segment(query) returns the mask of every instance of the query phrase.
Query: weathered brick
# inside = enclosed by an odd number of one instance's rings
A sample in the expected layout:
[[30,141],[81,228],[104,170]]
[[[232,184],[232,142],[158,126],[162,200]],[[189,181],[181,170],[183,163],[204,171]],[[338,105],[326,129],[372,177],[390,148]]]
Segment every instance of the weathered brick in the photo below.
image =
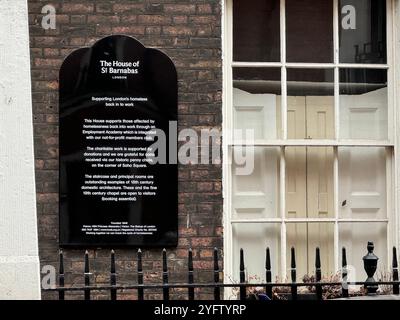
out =
[[95,24],[115,24],[119,22],[120,20],[120,18],[118,16],[114,15],[89,15],[87,18],[87,22],[90,24],[94,23]]
[[83,46],[85,43],[86,39],[82,37],[75,37],[70,39],[70,45],[73,46]]
[[163,25],[171,23],[171,17],[162,15],[140,15],[138,18],[138,20],[139,24],[152,25],[154,24],[159,25]]
[[117,26],[112,28],[112,32],[114,33],[118,33],[132,35],[132,36],[139,35],[143,35],[145,32],[145,27],[143,26]]
[[52,68],[56,68],[60,67],[62,62],[61,59],[52,59],[48,58],[44,59],[42,58],[35,58],[34,61],[34,66],[37,67],[41,67],[45,68],[48,67]]
[[161,34],[161,29],[162,31],[161,27],[152,26],[150,27],[146,27],[145,31],[146,35],[157,35]]
[[84,15],[71,15],[70,21],[71,19],[71,24],[85,24],[86,22],[86,16]]
[[197,5],[197,12],[201,14],[208,14],[212,13],[212,6],[209,4],[199,4],[201,5]]
[[213,242],[212,238],[208,237],[194,237],[192,238],[191,239],[191,243],[193,247],[208,247],[212,246]]
[[63,13],[76,13],[80,14],[89,13],[94,11],[94,5],[91,3],[63,3],[61,9]]
[[165,13],[176,13],[191,14],[195,13],[196,9],[196,6],[193,4],[166,4],[165,6],[164,4],[164,9]]
[[144,5],[140,3],[130,3],[130,1],[125,1],[128,3],[120,3],[114,4],[113,8],[113,12],[117,13],[126,12],[132,12],[134,13],[143,12],[144,8]]
[[[201,0],[176,0],[157,2],[150,0],[133,1],[129,0],[109,1],[76,0],[67,2],[59,0],[54,1],[57,11],[57,30],[44,32],[40,25],[42,0],[29,0],[32,68],[33,114],[35,145],[35,168],[36,172],[39,245],[41,263],[57,265],[58,237],[58,156],[58,73],[62,62],[74,49],[91,45],[104,36],[115,34],[126,34],[137,38],[147,46],[161,49],[169,55],[177,67],[179,84],[178,109],[179,128],[194,127],[198,133],[203,128],[221,127],[222,115],[222,93],[221,27],[220,4]],[[222,223],[221,166],[193,165],[179,165],[179,204],[178,208],[179,236],[178,247],[169,249],[168,254],[171,281],[186,282],[187,260],[187,249],[192,246],[198,281],[212,281],[212,255],[214,246],[222,247],[223,228]],[[109,283],[109,250],[90,250],[92,278],[93,283]],[[134,276],[136,249],[117,249],[118,280],[127,284],[137,281]],[[71,284],[82,284],[83,250],[65,249],[66,269],[66,283]],[[146,282],[159,283],[161,279],[161,248],[143,251]],[[179,299],[186,298],[186,290],[171,290],[171,297]],[[212,297],[212,290],[196,289],[196,297]],[[162,298],[156,290],[149,290],[146,294],[146,299]],[[136,293],[121,292],[118,296],[122,299],[136,298]],[[67,299],[82,299],[82,293],[69,293]],[[93,299],[107,299],[108,295],[93,292]],[[57,299],[57,295],[46,293],[43,298]]]
[[95,8],[97,13],[107,13],[112,12],[113,7],[112,4],[113,3],[109,3],[105,2],[106,3],[97,3]]
[[196,30],[190,27],[176,26],[166,26],[168,27],[163,27],[163,32],[165,35],[174,36],[186,36],[195,35],[196,31]]
[[187,24],[188,22],[188,18],[189,17],[180,15],[178,16],[174,16],[172,17],[173,21],[173,24],[176,25],[183,24]]

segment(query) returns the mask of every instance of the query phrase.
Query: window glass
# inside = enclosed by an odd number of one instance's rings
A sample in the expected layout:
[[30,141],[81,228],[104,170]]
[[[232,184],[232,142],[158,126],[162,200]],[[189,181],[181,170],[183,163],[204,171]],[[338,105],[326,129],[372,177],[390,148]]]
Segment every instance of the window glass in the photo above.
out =
[[388,109],[387,76],[387,70],[365,69],[340,69],[340,121],[339,125],[340,129],[340,137],[344,139],[354,139],[383,140],[388,139]]
[[245,61],[252,62],[256,61],[263,62],[276,62],[280,61],[280,0],[261,0],[241,1],[237,0],[233,2],[233,61]]
[[326,63],[333,62],[333,0],[286,0],[286,26],[287,62],[313,62]]
[[339,13],[340,63],[386,63],[386,0],[341,0],[339,6]]
[[386,176],[386,150],[382,147],[341,147],[338,152],[339,158],[339,218],[368,219],[383,219],[387,217],[387,196],[386,187],[387,183]]
[[250,129],[254,130],[254,139],[276,139],[280,130],[281,90],[281,73],[280,68],[233,68],[233,113],[234,129],[241,129],[243,130]]
[[287,72],[287,117],[288,139],[334,139],[334,73],[332,69],[288,69]]
[[[249,153],[245,154],[246,151],[241,148],[233,148],[232,181],[232,197],[233,219],[253,219],[274,218],[279,217],[279,148],[274,148],[254,147],[254,154]],[[248,166],[248,174],[240,174],[239,170],[244,169],[244,165],[238,165],[244,162],[242,159],[247,155],[248,163],[244,164]],[[254,163],[250,163],[253,159],[249,159],[250,155],[254,157]],[[253,165],[252,169],[249,165]]]
[[233,279],[237,284],[239,281],[240,251],[241,247],[244,251],[244,259],[246,271],[247,281],[253,283],[260,283],[265,282],[265,273],[266,248],[270,247],[270,252],[272,275],[272,279],[275,281],[280,269],[280,225],[273,223],[264,224],[250,223],[233,224],[233,235],[234,239],[233,246],[233,264],[234,270]]
[[[302,282],[305,275],[306,276],[311,276],[315,275],[315,262],[316,248],[320,247],[321,270],[324,276],[329,276],[334,274],[334,264],[333,257],[334,241],[333,243],[334,225],[331,223],[287,223],[287,249],[286,264],[289,269],[291,265],[291,248],[295,248],[296,268],[297,282]],[[287,275],[290,280],[290,270]]]

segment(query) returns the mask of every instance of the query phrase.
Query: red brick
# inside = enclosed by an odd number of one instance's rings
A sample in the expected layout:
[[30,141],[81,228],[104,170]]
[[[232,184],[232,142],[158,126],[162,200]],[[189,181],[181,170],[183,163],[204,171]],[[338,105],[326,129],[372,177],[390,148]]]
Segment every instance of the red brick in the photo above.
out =
[[213,261],[207,261],[201,260],[199,261],[194,261],[193,266],[196,269],[205,269],[212,270],[214,265]]
[[44,56],[47,57],[55,57],[59,56],[59,49],[55,48],[44,48],[43,53]]
[[163,25],[171,23],[171,17],[162,15],[139,15],[138,18],[138,22],[141,24],[152,25],[154,24],[159,25]]
[[150,27],[146,27],[145,31],[146,35],[157,35],[161,34],[161,27],[152,26]]
[[119,22],[120,20],[121,19],[117,16],[113,15],[90,15],[87,17],[87,21],[90,25],[90,23],[101,24],[115,24]]
[[118,27],[113,27],[112,30],[113,33],[119,33],[134,36],[140,34],[138,35],[143,35],[145,32],[145,27],[143,26],[116,26]]
[[187,24],[188,22],[188,17],[186,16],[175,16],[171,19],[173,19],[173,24]]
[[86,39],[82,37],[75,37],[70,39],[70,45],[75,46],[84,46]]
[[56,68],[60,67],[62,62],[61,59],[51,59],[47,58],[45,59],[39,58],[35,58],[34,61],[34,65],[37,67],[51,67]]
[[58,194],[56,193],[41,193],[37,194],[37,199],[38,203],[59,202],[58,201]]
[[214,250],[212,249],[201,249],[200,252],[200,258],[213,258],[214,254]]
[[94,6],[93,4],[75,3],[63,3],[62,5],[62,9],[61,9],[63,13],[76,13],[80,14],[89,13],[94,11]]
[[134,12],[142,12],[144,8],[144,5],[142,4],[133,4],[131,3],[125,4],[121,3],[123,4],[114,4],[113,8],[113,12],[118,13],[131,11]]
[[194,228],[190,228],[182,227],[180,228],[179,229],[179,235],[182,236],[186,237],[189,236],[193,236],[197,235],[197,230]]
[[197,183],[197,190],[200,192],[209,192],[213,190],[213,183],[211,182],[201,182]]
[[197,5],[197,12],[201,14],[207,14],[212,13],[212,8],[210,4],[200,4],[202,5]]
[[192,4],[167,4],[163,6],[166,13],[177,13],[190,14],[195,13],[196,9],[196,6]]
[[196,32],[193,28],[180,26],[179,27],[173,26],[166,26],[168,27],[163,27],[163,32],[165,35],[180,36],[187,36],[194,35]]
[[208,247],[212,246],[213,240],[212,242],[212,238],[206,237],[194,237],[192,238],[191,239],[192,247]]

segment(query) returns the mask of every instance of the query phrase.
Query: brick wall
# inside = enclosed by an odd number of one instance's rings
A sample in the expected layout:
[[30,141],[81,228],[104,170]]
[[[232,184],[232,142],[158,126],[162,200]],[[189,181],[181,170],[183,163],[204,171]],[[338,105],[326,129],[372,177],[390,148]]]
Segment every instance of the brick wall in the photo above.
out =
[[[87,0],[55,1],[28,0],[30,19],[30,29],[35,151],[40,260],[42,265],[58,266],[58,72],[64,58],[72,51],[83,46],[89,46],[104,36],[115,34],[123,34],[135,37],[146,46],[161,49],[171,57],[177,67],[179,84],[179,126],[199,129],[221,127],[222,108],[221,101],[222,80],[221,57],[221,10],[219,0],[147,0],[91,1]],[[191,246],[194,251],[195,281],[212,281],[212,247],[222,248],[222,221],[221,166],[214,165],[179,166],[179,244],[177,250],[169,250],[170,282],[186,282],[187,250]],[[81,284],[83,280],[83,250],[65,250],[66,284]],[[136,250],[116,250],[118,281],[124,283],[135,281]],[[92,281],[100,284],[109,282],[109,250],[90,250]],[[145,282],[160,280],[161,262],[161,250],[144,250]],[[57,9],[57,30],[44,30],[41,26],[41,8],[50,3]],[[135,292],[126,292],[119,295],[120,298],[135,298]],[[160,298],[160,292],[149,292],[147,298]],[[197,291],[199,299],[207,297],[207,290]],[[56,298],[54,294],[44,293],[43,298],[47,299]],[[67,295],[67,298],[79,298],[83,295]],[[182,297],[182,293],[175,291],[174,298]],[[107,295],[98,294],[96,298],[107,298]]]

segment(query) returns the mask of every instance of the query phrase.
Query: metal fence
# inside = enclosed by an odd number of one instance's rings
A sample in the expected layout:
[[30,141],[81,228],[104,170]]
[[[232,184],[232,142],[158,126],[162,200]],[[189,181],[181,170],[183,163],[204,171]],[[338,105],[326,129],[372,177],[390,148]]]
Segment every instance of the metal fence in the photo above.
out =
[[368,254],[363,258],[365,270],[368,276],[367,280],[363,282],[349,282],[346,254],[346,249],[342,248],[342,262],[341,281],[333,282],[323,282],[320,257],[320,249],[316,247],[315,262],[315,274],[312,281],[306,282],[297,282],[295,248],[291,248],[291,259],[290,282],[272,282],[272,275],[270,251],[267,247],[265,254],[265,283],[247,283],[244,253],[243,249],[240,250],[240,266],[239,283],[222,283],[220,277],[220,271],[218,260],[218,248],[214,249],[213,259],[214,263],[212,283],[194,283],[193,255],[192,250],[188,249],[188,256],[187,283],[169,283],[169,275],[166,249],[162,250],[162,282],[158,284],[145,284],[141,250],[137,250],[137,283],[132,285],[117,285],[117,278],[115,252],[111,249],[110,264],[109,285],[95,286],[91,285],[90,280],[89,255],[87,250],[84,256],[84,286],[65,286],[64,261],[63,251],[59,252],[59,273],[58,278],[59,282],[57,287],[43,290],[50,292],[58,292],[58,298],[64,301],[66,292],[84,292],[84,300],[90,300],[92,291],[103,292],[108,292],[111,300],[117,300],[118,290],[137,290],[137,300],[144,300],[144,290],[160,289],[164,300],[170,300],[170,289],[187,289],[187,300],[195,300],[195,288],[213,288],[213,297],[216,301],[221,299],[221,288],[236,288],[238,292],[238,299],[243,300],[250,299],[248,291],[253,288],[263,288],[265,300],[274,300],[273,288],[286,288],[288,299],[293,300],[298,300],[299,288],[304,287],[312,288],[314,300],[323,300],[323,289],[329,287],[340,287],[340,297],[349,297],[348,285],[355,285],[363,286],[367,295],[375,295],[379,286],[390,287],[393,294],[398,296],[400,286],[398,270],[398,265],[396,248],[393,246],[393,255],[391,277],[391,281],[375,281],[373,277],[377,269],[378,258],[373,253],[373,242],[368,242]]

